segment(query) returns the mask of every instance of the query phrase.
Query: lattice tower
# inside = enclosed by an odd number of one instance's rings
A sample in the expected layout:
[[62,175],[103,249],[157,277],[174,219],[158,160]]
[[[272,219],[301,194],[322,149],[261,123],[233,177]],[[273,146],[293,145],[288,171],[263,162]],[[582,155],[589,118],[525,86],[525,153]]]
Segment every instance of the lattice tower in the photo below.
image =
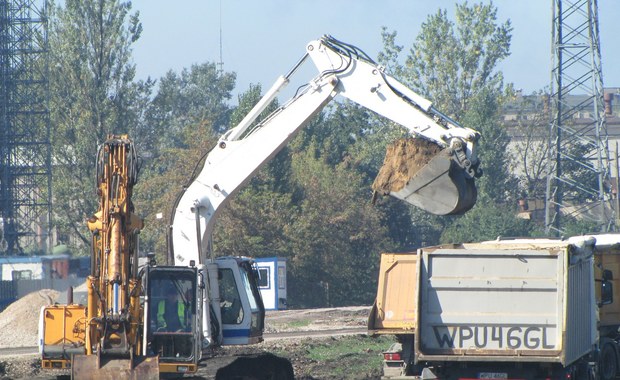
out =
[[46,12],[47,5],[45,0],[10,0],[0,2],[0,215],[3,232],[0,241],[0,255],[8,255],[47,252],[49,248],[51,216],[51,154],[48,100],[49,93],[47,52],[48,44]]
[[570,218],[594,221],[602,232],[613,229],[614,214],[610,205],[610,172],[607,128],[605,121],[597,0],[552,0],[553,11],[552,46],[552,74],[550,90],[551,120],[549,131],[549,145],[545,219],[547,233],[554,235],[563,235],[565,224]]

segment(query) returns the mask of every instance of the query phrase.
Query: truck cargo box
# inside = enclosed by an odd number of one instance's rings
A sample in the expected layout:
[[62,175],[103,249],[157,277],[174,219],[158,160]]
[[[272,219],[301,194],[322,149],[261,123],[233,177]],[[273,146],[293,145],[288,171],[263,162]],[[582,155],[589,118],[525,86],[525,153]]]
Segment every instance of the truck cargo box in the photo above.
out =
[[591,351],[597,339],[595,291],[593,281],[593,251],[584,246],[579,247],[564,241],[539,242],[532,244],[526,242],[491,242],[450,247],[434,247],[422,249],[418,252],[418,313],[416,329],[415,349],[417,361],[489,361],[556,362],[566,366]]
[[416,324],[416,307],[415,296],[417,280],[417,255],[415,251],[410,253],[383,253],[381,257],[377,296],[369,317],[368,325],[370,334],[413,334]]

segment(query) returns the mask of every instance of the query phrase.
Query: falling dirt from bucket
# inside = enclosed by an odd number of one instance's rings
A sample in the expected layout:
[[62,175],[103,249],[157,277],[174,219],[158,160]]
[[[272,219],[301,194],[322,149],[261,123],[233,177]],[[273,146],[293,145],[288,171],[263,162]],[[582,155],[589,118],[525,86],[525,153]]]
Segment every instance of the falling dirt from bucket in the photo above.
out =
[[430,160],[442,151],[442,147],[430,141],[419,138],[408,137],[397,140],[388,146],[386,152],[384,162],[372,186],[373,190],[382,195],[387,195],[391,191],[395,192],[401,190],[414,175],[430,162]]

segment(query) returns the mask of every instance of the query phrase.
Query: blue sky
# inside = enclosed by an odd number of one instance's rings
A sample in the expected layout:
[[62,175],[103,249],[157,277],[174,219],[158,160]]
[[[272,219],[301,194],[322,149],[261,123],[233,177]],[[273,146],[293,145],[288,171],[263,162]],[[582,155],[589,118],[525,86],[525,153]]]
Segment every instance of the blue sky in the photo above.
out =
[[[221,7],[222,52],[224,70],[237,72],[237,87],[235,94],[245,91],[251,83],[260,83],[265,91],[278,76],[287,72],[303,54],[306,43],[325,34],[330,34],[343,41],[357,46],[374,58],[381,49],[381,26],[398,32],[397,43],[409,49],[427,16],[442,8],[453,16],[455,1],[437,0],[253,0],[132,0],[133,11],[139,10],[144,29],[141,39],[133,46],[138,79],[152,78],[157,79],[170,70],[179,71],[196,63],[220,62],[220,3]],[[500,66],[507,81],[528,93],[550,86],[552,0],[499,0],[494,2],[501,22],[510,19],[513,26],[511,54]],[[598,2],[604,87],[620,87],[620,21],[620,0],[603,0]],[[310,80],[314,73],[309,71],[303,81]]]

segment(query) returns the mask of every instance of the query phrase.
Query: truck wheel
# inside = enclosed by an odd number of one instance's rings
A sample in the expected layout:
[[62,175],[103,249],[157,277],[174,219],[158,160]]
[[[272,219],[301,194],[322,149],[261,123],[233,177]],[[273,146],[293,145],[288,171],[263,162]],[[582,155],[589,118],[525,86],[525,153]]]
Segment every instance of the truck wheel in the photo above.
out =
[[614,349],[611,344],[605,344],[602,349],[600,358],[599,363],[599,372],[601,380],[613,380],[616,376],[618,365],[616,358],[616,354]]

